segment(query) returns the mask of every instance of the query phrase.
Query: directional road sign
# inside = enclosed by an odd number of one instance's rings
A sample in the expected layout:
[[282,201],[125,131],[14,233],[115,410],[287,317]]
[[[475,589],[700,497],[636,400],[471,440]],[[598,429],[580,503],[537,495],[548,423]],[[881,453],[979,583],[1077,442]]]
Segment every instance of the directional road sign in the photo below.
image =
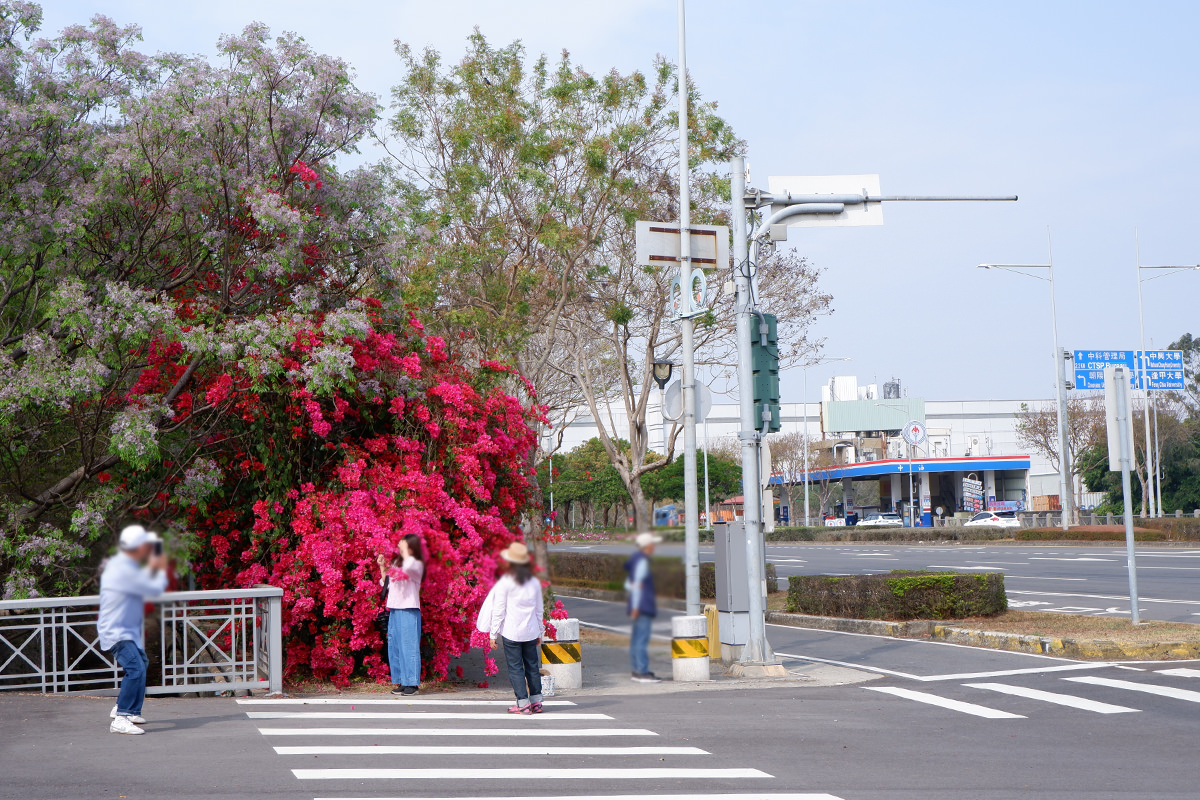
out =
[[1131,384],[1134,380],[1136,351],[1130,350],[1074,350],[1075,389],[1104,389],[1104,370],[1110,366],[1124,366],[1131,377]]
[[1150,351],[1138,351],[1138,362],[1140,388],[1162,390],[1183,390],[1185,379],[1183,363],[1183,350],[1152,350]]

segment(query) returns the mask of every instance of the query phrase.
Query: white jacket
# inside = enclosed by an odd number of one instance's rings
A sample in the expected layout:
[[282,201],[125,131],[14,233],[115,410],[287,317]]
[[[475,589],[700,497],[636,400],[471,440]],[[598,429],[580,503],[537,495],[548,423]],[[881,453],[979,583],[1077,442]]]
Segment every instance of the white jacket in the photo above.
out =
[[496,583],[491,593],[491,620],[488,631],[493,638],[498,635],[510,641],[525,642],[536,640],[542,637],[544,630],[544,618],[543,595],[541,582],[536,576],[520,585],[509,575],[505,575]]

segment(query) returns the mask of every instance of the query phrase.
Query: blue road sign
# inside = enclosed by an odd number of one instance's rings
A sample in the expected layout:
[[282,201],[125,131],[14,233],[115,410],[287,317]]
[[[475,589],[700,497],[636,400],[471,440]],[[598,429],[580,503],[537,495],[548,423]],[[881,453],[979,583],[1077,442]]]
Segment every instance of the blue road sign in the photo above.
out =
[[1083,390],[1104,390],[1104,369],[1110,365],[1122,365],[1130,368],[1131,386],[1135,388],[1158,390],[1184,390],[1183,351],[1173,350],[1130,351],[1126,350],[1074,350],[1075,388]]
[[1131,379],[1131,386],[1136,386],[1135,370],[1136,351],[1124,350],[1074,350],[1075,378],[1075,389],[1104,389],[1104,369],[1112,364],[1129,367]]

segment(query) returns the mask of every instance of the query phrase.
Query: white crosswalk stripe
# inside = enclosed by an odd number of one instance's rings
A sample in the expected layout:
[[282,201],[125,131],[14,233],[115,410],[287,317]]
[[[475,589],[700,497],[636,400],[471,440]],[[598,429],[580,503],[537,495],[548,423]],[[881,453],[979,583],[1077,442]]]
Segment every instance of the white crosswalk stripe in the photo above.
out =
[[1167,686],[1105,678],[1097,676],[1082,676],[1078,677],[1063,678],[1064,680],[1146,693],[1191,702],[1200,703],[1200,692]]
[[[843,800],[833,795],[822,793],[756,793],[712,794],[651,794],[641,793],[634,795],[627,794],[617,795],[566,795],[533,797],[491,796],[486,797],[474,796],[472,800],[690,800],[694,798],[703,798],[703,800]],[[313,800],[461,800],[460,797],[398,797],[318,797]]]
[[[383,719],[395,720],[403,718],[421,720],[467,720],[476,721],[505,719],[496,712],[431,712],[421,711],[399,712],[365,712],[351,711],[329,712],[309,712],[272,711],[268,712],[246,712],[248,717],[252,719],[344,720]],[[560,714],[547,714],[539,719],[556,723],[567,723],[580,720],[611,720],[610,715],[595,713],[575,713],[570,715]]]
[[1160,674],[1182,677],[1200,677],[1200,670],[1188,668],[1174,668],[1172,669],[1155,670]]
[[970,703],[898,687],[863,687],[869,690],[893,695],[899,697],[975,716],[991,719],[1024,719],[1024,716]]
[[1039,690],[1025,687],[994,683],[969,683],[963,685],[968,687],[988,690],[1025,698],[1043,701],[1049,703],[1103,714],[1126,713],[1135,713],[1140,710],[1101,702],[1076,696]]
[[[385,800],[386,787],[411,786],[400,793],[407,799],[425,782],[435,786],[442,782],[592,780],[617,781],[695,781],[769,779],[774,776],[750,766],[706,766],[710,751],[682,744],[639,744],[637,740],[660,735],[642,728],[590,727],[597,720],[612,721],[611,715],[580,710],[572,701],[555,700],[554,709],[533,717],[516,717],[497,707],[511,705],[511,701],[440,698],[339,697],[335,698],[240,698],[246,717],[256,722],[276,721],[257,728],[262,735],[291,741],[272,748],[283,759],[309,757],[310,761],[291,762],[293,777],[305,781],[369,781],[385,789],[369,800]],[[687,794],[606,796],[602,800],[620,800],[633,797],[715,800],[840,800],[833,795],[818,793],[752,793],[730,794],[692,792]],[[592,761],[545,762],[546,757],[588,758]],[[404,736],[397,744],[382,744],[377,740]],[[509,795],[504,800],[531,800],[525,795]],[[436,743],[442,737],[456,737],[459,741]],[[477,757],[462,767],[462,756]],[[347,725],[329,725],[329,721],[347,721]],[[669,756],[674,764],[656,764]],[[593,759],[613,758],[609,764]]]

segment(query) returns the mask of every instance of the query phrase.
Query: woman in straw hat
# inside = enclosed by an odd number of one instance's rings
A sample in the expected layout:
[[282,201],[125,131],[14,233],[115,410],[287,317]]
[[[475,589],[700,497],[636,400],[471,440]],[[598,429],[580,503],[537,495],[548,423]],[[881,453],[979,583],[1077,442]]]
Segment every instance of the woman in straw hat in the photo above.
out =
[[516,704],[509,708],[509,713],[526,715],[543,712],[540,670],[540,647],[544,626],[543,595],[541,581],[534,576],[532,560],[525,544],[516,541],[499,554],[509,568],[493,589],[489,631],[493,648],[502,642],[510,681],[517,699]]

